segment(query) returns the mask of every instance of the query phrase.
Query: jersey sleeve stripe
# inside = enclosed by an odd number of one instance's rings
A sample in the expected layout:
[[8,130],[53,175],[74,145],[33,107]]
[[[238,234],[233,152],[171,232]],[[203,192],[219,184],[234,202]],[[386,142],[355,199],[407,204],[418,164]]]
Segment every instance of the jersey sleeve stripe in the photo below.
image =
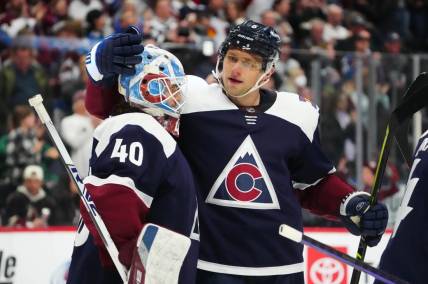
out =
[[91,184],[97,187],[104,186],[102,185],[109,184],[116,184],[124,186],[134,191],[134,192],[140,199],[145,205],[146,207],[150,208],[151,205],[154,198],[137,189],[134,182],[131,178],[126,177],[122,177],[115,175],[111,175],[108,177],[104,179],[102,179],[92,175],[90,175],[84,179],[84,183],[87,184]]
[[[292,181],[293,188],[303,190],[309,187],[314,186],[320,182],[324,177],[317,180],[313,183],[309,184],[296,182]],[[328,173],[329,174],[331,174],[335,172],[336,170],[334,166]]]
[[92,48],[90,52],[86,57],[85,63],[86,65],[86,69],[91,79],[97,82],[103,79],[104,76],[101,74],[96,64],[96,58],[95,60],[96,52],[98,47],[101,42],[99,42]]

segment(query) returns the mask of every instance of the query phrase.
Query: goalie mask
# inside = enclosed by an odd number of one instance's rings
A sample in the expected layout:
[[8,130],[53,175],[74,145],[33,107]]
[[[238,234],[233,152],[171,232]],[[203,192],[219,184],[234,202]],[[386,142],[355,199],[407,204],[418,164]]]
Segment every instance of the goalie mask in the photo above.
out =
[[130,104],[141,107],[144,111],[154,116],[163,116],[164,114],[178,118],[184,103],[183,92],[185,85],[185,74],[181,63],[176,56],[167,51],[152,45],[147,45],[142,54],[142,62],[136,66],[136,74],[131,76],[123,75],[119,75],[119,92],[123,95]]

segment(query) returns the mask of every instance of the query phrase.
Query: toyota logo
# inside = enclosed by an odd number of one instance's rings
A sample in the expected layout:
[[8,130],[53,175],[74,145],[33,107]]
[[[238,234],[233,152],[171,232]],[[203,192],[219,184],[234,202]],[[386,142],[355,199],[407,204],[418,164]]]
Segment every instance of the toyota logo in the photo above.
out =
[[344,279],[345,274],[344,267],[342,264],[334,259],[328,257],[324,257],[317,260],[313,263],[310,269],[310,280],[315,284],[340,284]]

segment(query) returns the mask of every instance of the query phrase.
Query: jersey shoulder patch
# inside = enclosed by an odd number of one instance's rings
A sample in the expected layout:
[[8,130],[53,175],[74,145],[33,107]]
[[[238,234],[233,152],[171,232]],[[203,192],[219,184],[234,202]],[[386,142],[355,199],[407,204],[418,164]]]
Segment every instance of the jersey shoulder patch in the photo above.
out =
[[189,75],[185,77],[187,78],[187,82],[185,92],[185,97],[186,101],[183,107],[182,114],[186,114],[200,112],[212,111],[225,110],[238,109],[223,93],[221,88],[217,83],[209,84],[201,78],[196,76]]
[[319,108],[310,101],[294,93],[284,92],[278,92],[276,101],[265,113],[278,117],[287,121],[299,127],[308,138],[311,142],[313,140],[313,136],[318,124],[319,114]]
[[143,113],[127,113],[108,118],[101,123],[94,131],[94,137],[98,142],[95,148],[95,152],[98,157],[111,142],[111,136],[120,131],[126,133],[127,130],[131,131],[135,131],[135,125],[141,130],[142,138],[145,135],[151,135],[155,137],[157,141],[161,144],[166,157],[170,157],[174,152],[176,148],[176,142],[168,132],[150,115]]

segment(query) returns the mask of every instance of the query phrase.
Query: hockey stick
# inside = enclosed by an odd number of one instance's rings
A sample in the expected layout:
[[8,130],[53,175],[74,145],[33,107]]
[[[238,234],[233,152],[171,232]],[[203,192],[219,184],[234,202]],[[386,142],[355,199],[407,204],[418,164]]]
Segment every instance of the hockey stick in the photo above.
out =
[[[409,145],[408,136],[407,137],[410,124],[411,116],[404,121],[396,132],[395,137],[396,142],[400,152],[409,168],[410,169],[412,164],[413,156],[413,148]],[[428,76],[426,72],[419,74],[417,79],[413,82],[406,92],[402,100],[406,99],[408,94],[412,94],[427,85],[428,80]]]
[[59,152],[62,161],[68,173],[72,178],[78,189],[79,194],[82,201],[106,248],[120,276],[124,283],[127,283],[127,269],[123,266],[119,260],[119,253],[103,221],[98,213],[97,213],[95,205],[89,193],[85,187],[72,160],[53,123],[43,104],[43,97],[39,94],[29,99],[29,103],[36,111],[41,121],[47,128],[49,135]]
[[[428,104],[428,73],[421,73],[411,84],[407,90],[401,102],[391,114],[386,129],[381,151],[378,159],[373,186],[371,191],[370,204],[373,205],[376,203],[378,193],[380,188],[387,163],[390,149],[392,145],[393,138],[399,127],[411,117],[415,113]],[[356,259],[360,260],[364,260],[367,247],[364,237],[361,237],[358,247]],[[360,279],[361,271],[354,269],[352,275],[350,284],[358,284]],[[402,152],[401,151],[408,164],[410,159],[406,153]]]
[[402,123],[402,126],[400,126],[395,135],[395,139],[397,147],[409,169],[410,169],[413,161],[413,155],[412,157],[413,151],[412,147],[410,144],[408,139],[408,135],[410,124],[411,119],[407,119],[406,121]]
[[329,246],[305,235],[301,232],[285,224],[282,224],[279,229],[279,233],[280,235],[298,243],[302,243],[304,245],[312,247],[330,256],[359,270],[364,272],[385,283],[398,284],[410,284],[403,280],[402,280],[397,277],[386,272],[375,268],[364,262],[354,258],[346,254],[336,250]]

